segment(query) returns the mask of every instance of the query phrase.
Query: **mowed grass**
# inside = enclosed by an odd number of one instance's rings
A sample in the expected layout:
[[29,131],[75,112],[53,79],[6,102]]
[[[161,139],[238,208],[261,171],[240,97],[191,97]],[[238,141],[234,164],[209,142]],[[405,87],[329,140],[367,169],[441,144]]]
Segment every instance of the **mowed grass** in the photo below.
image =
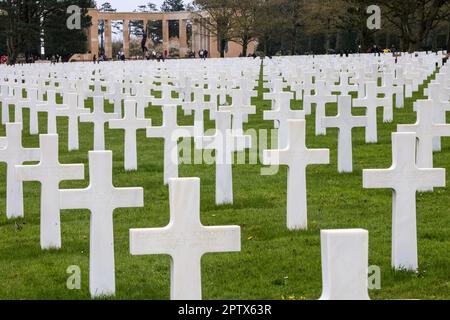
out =
[[[391,134],[398,124],[415,123],[412,102],[423,97],[423,86],[421,91],[406,101],[405,109],[395,109],[395,121],[386,125],[382,120],[382,110],[378,112],[379,144],[364,144],[364,129],[354,129],[354,174],[341,174],[337,173],[337,129],[329,129],[327,136],[315,137],[314,132],[314,115],[307,117],[307,145],[311,148],[331,148],[331,165],[310,166],[307,171],[308,209],[309,230],[293,232],[286,229],[286,197],[287,169],[282,167],[277,175],[261,176],[262,164],[235,165],[233,169],[234,206],[215,206],[215,165],[180,165],[180,177],[201,177],[201,221],[206,226],[240,225],[242,233],[242,249],[241,253],[207,254],[202,258],[202,286],[204,299],[319,299],[321,292],[321,266],[320,229],[363,228],[369,230],[369,264],[381,267],[381,290],[371,290],[371,299],[450,299],[450,189],[437,187],[434,193],[417,194],[417,216],[420,271],[416,273],[391,271],[391,254],[392,190],[363,190],[362,185],[362,170],[370,168],[388,168],[391,164]],[[39,242],[40,184],[32,182],[24,183],[25,218],[11,221],[6,219],[6,166],[0,163],[0,299],[89,299],[89,212],[81,210],[61,211],[63,248],[58,251],[41,251]],[[163,139],[146,139],[144,130],[138,131],[138,172],[125,172],[123,168],[123,147],[124,135],[121,130],[106,130],[106,145],[114,154],[114,171],[113,180],[116,187],[143,187],[145,191],[145,208],[117,209],[114,216],[115,259],[117,299],[170,299],[170,258],[166,256],[131,256],[129,252],[129,228],[164,227],[169,221],[168,189],[163,183]],[[80,151],[67,153],[67,120],[58,119],[61,163],[85,163],[86,181],[63,182],[60,188],[82,188],[88,185],[88,151],[93,147],[93,125],[80,123]],[[254,99],[258,113],[250,117],[246,129],[273,129],[273,123],[263,120],[263,111],[270,109],[270,102],[262,100],[262,82],[260,82],[259,97]],[[82,290],[68,290],[66,269],[74,264],[82,269]],[[450,169],[450,138],[443,138],[443,151],[435,155],[435,167]],[[23,144],[27,147],[39,147],[39,137],[27,135],[29,121],[25,121]],[[160,125],[162,118],[161,108],[153,105],[146,112],[155,125]],[[193,125],[193,116],[185,117],[180,108],[179,124]],[[46,115],[40,114],[40,132],[46,133]],[[326,111],[329,116],[337,114],[337,106],[331,103]],[[0,137],[5,135],[5,127],[0,125]],[[301,103],[293,102],[294,108],[301,108]],[[206,127],[211,128],[215,123],[207,121]],[[107,105],[107,111],[112,112],[112,105]],[[23,116],[28,120],[28,110]],[[87,105],[92,107],[92,98]],[[450,181],[447,173],[447,186]]]

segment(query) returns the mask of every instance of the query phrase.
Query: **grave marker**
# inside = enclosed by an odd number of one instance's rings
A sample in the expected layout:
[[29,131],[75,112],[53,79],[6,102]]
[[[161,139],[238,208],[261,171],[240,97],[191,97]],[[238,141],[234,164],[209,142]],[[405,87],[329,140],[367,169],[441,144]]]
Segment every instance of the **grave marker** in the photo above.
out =
[[136,102],[131,100],[125,100],[125,115],[123,119],[117,119],[109,121],[109,125],[110,129],[122,129],[125,131],[124,152],[124,169],[128,171],[133,171],[137,170],[137,137],[136,139],[137,130],[141,129],[145,129],[152,126],[152,121],[148,119],[144,119],[136,117]]
[[115,209],[120,208],[144,207],[144,192],[142,188],[117,188],[113,186],[112,177],[112,151],[91,151],[89,154],[89,174],[90,184],[88,188],[82,189],[60,190],[60,203],[61,209],[85,209],[90,210],[91,214],[90,219],[90,256],[89,260],[90,268],[89,273],[90,291],[92,298],[107,296],[113,296],[115,293],[115,276],[113,222],[113,214]]
[[308,149],[305,142],[306,136],[306,120],[288,120],[288,131],[286,148],[278,150],[268,150],[264,151],[263,160],[264,165],[288,165],[287,218],[287,225],[289,230],[298,230],[307,229],[307,213],[306,166],[313,164],[329,164],[329,149]]
[[58,157],[59,155],[58,135],[40,135],[40,141],[41,155],[40,163],[36,165],[30,165],[24,166],[20,165],[16,166],[16,174],[19,181],[37,181],[41,183],[40,233],[40,242],[42,250],[51,249],[61,249],[60,207],[59,200],[59,188],[60,182],[68,180],[84,180],[84,165],[80,164],[60,164]]
[[38,161],[40,158],[40,149],[32,148],[23,148],[22,143],[22,132],[20,123],[6,123],[6,146],[0,150],[0,162],[6,163],[7,167],[7,173],[6,188],[7,192],[6,196],[7,206],[7,218],[10,219],[24,216],[23,205],[23,183],[18,177],[15,170],[15,165],[21,165],[25,162],[34,161]]
[[418,270],[417,242],[416,213],[416,192],[425,188],[445,187],[445,169],[423,169],[416,166],[416,133],[392,133],[392,153],[393,163],[391,168],[379,170],[363,170],[363,184],[364,188],[379,188],[377,189],[389,188],[393,189],[392,256],[392,265],[396,270],[400,270],[404,269],[414,271]]
[[162,254],[171,256],[171,300],[201,300],[202,296],[201,283],[201,260],[203,255],[212,252],[237,252],[241,251],[240,227],[236,226],[206,227],[201,224],[200,213],[200,179],[196,178],[170,179],[169,185],[170,199],[170,223],[166,228],[143,229],[130,229],[130,251],[132,255],[145,255]]

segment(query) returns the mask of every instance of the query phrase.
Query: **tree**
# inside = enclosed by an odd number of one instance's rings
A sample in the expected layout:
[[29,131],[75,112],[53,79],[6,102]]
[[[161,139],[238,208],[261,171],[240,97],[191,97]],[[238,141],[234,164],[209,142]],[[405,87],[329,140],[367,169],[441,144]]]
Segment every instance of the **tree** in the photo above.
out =
[[446,20],[450,15],[450,4],[448,0],[409,0],[406,6],[403,0],[379,0],[379,1],[386,13],[384,15],[401,34],[403,50],[415,51],[423,48],[430,34],[441,22]]
[[0,9],[3,13],[7,24],[2,24],[1,28],[1,32],[6,39],[6,48],[9,64],[15,64],[19,54],[26,54],[27,56],[39,54],[40,40],[40,20],[43,10],[43,1],[22,0],[20,1],[10,0],[0,1]]
[[165,0],[162,5],[161,7],[161,11],[166,12],[172,12],[183,11],[185,10],[185,6],[183,0]]
[[[105,52],[104,38],[105,30],[105,22],[104,20],[100,20],[98,24],[99,28],[100,42],[100,50],[103,55]],[[106,2],[104,3],[98,7],[98,11],[103,12],[116,12],[117,10],[113,8],[111,4],[108,2]]]
[[236,42],[242,46],[242,55],[247,57],[248,46],[252,41],[256,40],[257,36],[257,31],[258,27],[256,23],[257,15],[261,1],[257,0],[231,0],[231,8],[233,13],[232,22],[232,41]]
[[[65,60],[75,53],[87,52],[87,36],[84,30],[89,26],[90,26],[91,20],[89,16],[87,16],[87,8],[91,7],[94,5],[92,0],[58,0],[45,0],[44,17],[42,20],[41,27],[44,37],[45,51],[47,56],[60,55]],[[81,29],[69,29],[67,26],[67,21],[71,13],[67,13],[67,8],[72,5],[76,5],[81,8]]]
[[[185,11],[185,6],[183,0],[165,0],[162,5],[161,7],[161,11],[164,12],[170,12]],[[180,25],[178,20],[170,20],[169,23],[169,37],[171,38],[175,37],[179,37],[179,29]]]
[[[154,21],[149,21],[147,25],[144,25],[144,22],[140,20],[130,20],[130,34],[136,37],[142,37],[140,48],[142,53],[145,55],[145,52],[148,50],[147,45],[147,40],[149,36],[154,43],[161,37],[158,32],[158,22]],[[157,6],[153,2],[149,2],[143,5],[139,5],[134,12],[157,12],[158,10]],[[133,40],[130,44],[130,53],[132,53],[132,43],[134,44]]]
[[[340,3],[342,9],[339,16],[338,27],[342,30],[350,30],[356,33],[356,43],[363,52],[368,51],[370,44],[371,46],[374,42],[373,36],[379,31],[377,30],[370,30],[367,26],[367,18],[368,20],[367,8],[374,2],[371,0],[345,0]],[[385,25],[387,23],[385,20]]]
[[225,53],[228,42],[234,38],[233,33],[233,18],[234,14],[232,8],[232,0],[196,0],[195,5],[200,9],[208,12],[209,17],[206,19],[197,13],[193,13],[193,20],[197,23],[201,23],[210,33],[216,37],[218,45],[218,49],[221,57],[225,57]]

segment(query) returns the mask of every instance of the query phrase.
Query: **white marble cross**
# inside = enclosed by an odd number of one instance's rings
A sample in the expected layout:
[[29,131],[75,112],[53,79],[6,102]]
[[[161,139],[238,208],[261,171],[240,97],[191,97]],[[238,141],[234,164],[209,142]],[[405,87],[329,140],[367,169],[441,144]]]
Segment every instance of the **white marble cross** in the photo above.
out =
[[389,109],[386,107],[389,103],[387,98],[378,98],[376,90],[376,83],[371,81],[366,83],[366,94],[365,98],[359,98],[353,100],[353,106],[366,108],[367,112],[366,114],[369,118],[369,122],[366,131],[366,143],[378,143],[378,137],[377,128],[378,124],[377,115],[377,110],[379,106],[384,107],[384,111],[385,110]]
[[321,230],[322,274],[323,291],[320,300],[370,300],[368,293],[368,248],[369,246],[368,231],[359,229],[351,230]]
[[318,80],[315,85],[315,91],[314,95],[310,94],[305,94],[303,101],[303,109],[306,115],[310,115],[312,112],[312,104],[318,104],[324,107],[326,103],[336,102],[338,96],[332,94],[325,80]]
[[102,84],[103,83],[99,80],[95,80],[94,83],[94,91],[89,93],[91,97],[99,96],[103,96],[104,94]]
[[363,184],[364,188],[375,188],[380,189],[389,188],[393,189],[392,256],[392,266],[398,270],[404,269],[414,271],[418,269],[417,244],[416,215],[416,192],[425,188],[441,187],[445,187],[445,169],[424,169],[416,167],[416,140],[417,138],[415,133],[392,133],[392,153],[393,163],[390,169],[376,170],[363,170]]
[[204,89],[197,87],[193,88],[194,96],[194,101],[188,102],[182,102],[182,107],[184,111],[185,115],[190,115],[194,110],[194,118],[195,136],[200,137],[204,135],[204,112],[209,109],[210,115],[210,119],[214,119],[214,115],[217,110],[217,102],[212,101],[208,102],[205,101]]
[[1,97],[0,101],[2,106],[2,124],[5,125],[5,124],[10,122],[9,107],[11,99],[13,99],[12,90],[10,90],[10,86],[5,84],[1,86]]
[[322,120],[326,115],[326,103],[337,103],[337,96],[332,94],[328,88],[324,80],[320,80],[316,82],[315,95],[304,95],[304,109],[306,116],[312,113],[311,104],[316,104],[315,121],[315,132],[317,136],[322,135],[326,135],[326,128],[322,124]]
[[109,122],[110,120],[119,118],[119,115],[114,113],[106,113],[104,110],[104,98],[101,96],[94,96],[94,112],[89,114],[84,114],[80,115],[80,122],[87,123],[89,122],[94,124],[94,151],[100,151],[105,150],[105,124]]
[[388,117],[383,120],[390,123],[393,119],[393,100],[395,95],[396,103],[396,109],[400,109],[404,107],[403,91],[403,87],[395,86],[393,82],[393,74],[385,73],[382,80],[382,86],[377,88],[378,93],[384,94],[386,98],[388,98],[389,104],[389,108],[384,115]]
[[335,117],[326,117],[322,119],[322,124],[324,128],[339,128],[338,139],[338,171],[341,173],[347,172],[349,173],[353,172],[352,129],[356,127],[367,127],[368,123],[368,119],[367,116],[352,116],[351,96],[344,96],[340,95],[338,99],[338,115]]
[[147,127],[147,138],[164,138],[164,183],[167,184],[170,178],[178,178],[178,166],[179,162],[178,141],[181,138],[194,137],[194,126],[179,126],[177,123],[177,112],[178,108],[177,105],[165,105],[163,108],[163,122],[161,127]]
[[7,147],[7,138],[5,137],[0,137],[0,149],[2,149],[6,147]]
[[22,125],[22,130],[23,128],[23,120],[22,103],[24,100],[23,95],[23,91],[21,86],[14,86],[13,91],[13,97],[11,97],[8,101],[9,105],[13,105],[14,107],[14,122],[17,123],[21,123]]
[[[433,118],[436,124],[446,124],[446,112],[450,111],[450,101],[446,101],[443,97],[445,91],[441,91],[441,85],[437,83],[431,83],[428,88],[428,92],[429,98],[433,104]],[[433,140],[433,151],[441,151],[441,138],[436,136]]]
[[294,94],[292,92],[288,92],[280,91],[281,92],[276,92],[264,93],[263,95],[263,99],[266,100],[270,100],[272,103],[272,110],[278,110],[280,109],[282,105],[286,105],[288,101],[289,103],[294,98]]
[[145,89],[146,91],[146,87],[144,84],[138,83],[135,86],[136,94],[133,96],[127,96],[126,100],[132,100],[136,101],[137,104],[136,109],[136,113],[138,118],[145,118],[145,112],[148,107],[150,103],[154,98],[150,95],[146,94]]
[[200,213],[200,178],[188,178],[186,179],[171,179],[169,183],[170,203],[170,224],[164,228],[142,229],[130,229],[130,251],[132,255],[151,255],[158,254],[171,255],[171,300],[202,300],[201,271],[201,258],[208,253],[237,252],[241,251],[240,226],[222,226],[206,227],[201,224]]
[[59,186],[61,181],[70,180],[84,180],[84,165],[80,164],[61,165],[58,159],[59,154],[58,135],[40,135],[40,142],[41,156],[40,163],[36,165],[16,166],[16,175],[20,181],[37,181],[41,183],[40,240],[42,250],[49,249],[61,249],[60,209],[59,198]]
[[149,119],[138,118],[136,115],[136,102],[132,100],[125,100],[125,115],[123,119],[117,119],[109,121],[109,125],[110,129],[123,129],[125,133],[124,142],[124,169],[127,171],[133,171],[137,170],[137,137],[136,139],[137,130],[141,129],[145,129],[152,126],[152,121]]
[[232,90],[232,105],[228,106],[224,106],[220,107],[220,111],[230,112],[232,116],[232,131],[238,134],[243,134],[243,125],[245,118],[249,115],[256,114],[256,107],[251,105],[245,105],[244,101],[243,92],[239,90]]
[[122,114],[122,101],[124,96],[123,92],[122,83],[118,82],[114,82],[113,87],[114,91],[109,93],[105,95],[105,98],[109,100],[109,102],[114,104],[114,113],[120,116],[121,118]]
[[[450,124],[437,124],[433,121],[434,115],[434,108],[432,100],[419,100],[417,104],[417,120],[416,124],[410,125],[398,125],[398,132],[415,132],[418,139],[416,160],[418,168],[434,168],[433,157],[433,139],[436,137],[450,137]],[[431,189],[423,189],[417,190],[422,192],[433,191],[432,187]]]
[[176,105],[181,105],[183,101],[179,98],[172,98],[172,92],[175,88],[173,86],[169,85],[161,85],[160,87],[156,89],[156,91],[160,90],[161,92],[161,98],[153,98],[151,102],[153,106],[157,106]]
[[112,175],[113,169],[112,164],[113,156],[111,151],[91,151],[89,154],[89,172],[90,184],[88,188],[82,189],[60,190],[60,205],[61,209],[85,209],[90,210],[91,214],[90,219],[90,256],[89,260],[90,264],[89,276],[90,282],[90,293],[93,298],[107,296],[111,296],[115,294],[115,276],[113,222],[113,214],[115,209],[122,208],[144,207],[144,192],[142,188],[117,188],[113,186]]
[[289,169],[288,173],[287,210],[287,225],[289,230],[298,230],[307,229],[307,201],[306,178],[306,166],[314,164],[330,164],[329,149],[308,149],[306,146],[306,120],[288,120],[288,131],[286,147],[279,150],[264,150],[263,161],[264,165],[287,165]]
[[22,131],[20,123],[6,123],[6,145],[0,151],[0,162],[6,163],[7,167],[7,184],[6,188],[7,192],[6,196],[7,206],[7,219],[22,217],[24,216],[23,203],[23,183],[18,178],[14,166],[23,164],[25,162],[34,161],[38,161],[40,157],[40,149],[22,148]]
[[232,173],[233,155],[236,152],[240,152],[252,147],[251,136],[246,136],[241,133],[236,133],[232,131],[231,126],[232,124],[231,113],[226,111],[218,111],[216,114],[216,133],[212,136],[205,136],[199,140],[199,148],[206,150],[215,150],[216,172],[216,205],[233,204],[233,177]]
[[27,99],[19,102],[19,107],[23,109],[28,107],[29,111],[29,134],[31,135],[35,135],[39,134],[38,113],[38,107],[37,107],[39,102],[38,97],[38,89],[36,88],[32,88],[27,91]]
[[279,105],[279,109],[264,111],[263,116],[264,120],[272,120],[278,123],[278,148],[282,148],[286,147],[288,138],[288,120],[301,120],[305,119],[305,112],[302,110],[291,110],[290,98],[286,95],[284,96],[280,96],[280,103],[282,100],[282,104]]
[[56,97],[56,90],[47,90],[47,101],[44,103],[38,103],[37,108],[38,112],[43,112],[47,114],[47,134],[57,134],[57,109],[66,109],[68,105],[62,104],[57,104]]
[[79,149],[79,119],[81,115],[85,115],[90,114],[90,110],[86,108],[79,108],[78,100],[79,98],[77,93],[69,93],[65,95],[66,99],[66,104],[67,108],[56,109],[56,115],[60,117],[68,117],[68,151],[74,151]]
[[358,90],[358,86],[356,85],[351,85],[349,82],[350,75],[347,73],[341,73],[340,76],[340,84],[338,85],[333,85],[331,86],[332,90],[332,92],[340,92],[341,95],[350,95],[350,92],[357,92]]

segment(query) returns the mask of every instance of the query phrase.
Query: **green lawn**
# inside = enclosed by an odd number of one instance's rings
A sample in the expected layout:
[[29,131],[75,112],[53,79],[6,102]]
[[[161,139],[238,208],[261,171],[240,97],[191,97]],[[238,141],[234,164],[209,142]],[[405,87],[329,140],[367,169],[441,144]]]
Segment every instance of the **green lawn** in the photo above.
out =
[[[242,232],[242,253],[208,254],[202,260],[203,299],[319,299],[321,292],[320,230],[333,228],[364,228],[369,230],[369,264],[380,266],[382,274],[381,290],[370,291],[371,299],[450,299],[450,192],[448,188],[435,189],[435,193],[419,194],[417,200],[418,237],[420,273],[393,272],[391,268],[391,222],[392,192],[388,190],[363,190],[362,185],[362,169],[385,168],[391,166],[391,134],[399,123],[415,123],[415,115],[412,109],[413,99],[407,99],[405,109],[395,109],[395,123],[383,124],[381,109],[379,113],[379,144],[371,145],[364,144],[364,129],[354,129],[354,174],[337,174],[337,130],[328,130],[328,137],[314,137],[314,115],[307,118],[307,145],[311,148],[331,148],[331,165],[309,166],[307,174],[309,231],[291,232],[286,229],[286,168],[282,168],[276,176],[260,176],[261,165],[234,165],[234,206],[216,207],[215,202],[215,166],[201,165],[180,165],[180,177],[200,177],[202,192],[201,202],[202,222],[206,225],[240,225]],[[24,183],[25,218],[14,221],[6,220],[6,166],[0,163],[0,299],[89,299],[89,211],[63,211],[61,216],[63,247],[60,251],[41,251],[39,241],[39,219],[40,187],[38,183]],[[163,141],[158,139],[146,139],[144,129],[138,133],[138,157],[139,171],[130,174],[123,170],[123,131],[107,130],[106,147],[114,152],[114,182],[117,187],[145,187],[145,208],[120,209],[115,212],[114,223],[117,299],[168,299],[170,284],[170,259],[166,256],[148,256],[132,257],[129,252],[129,228],[164,227],[169,221],[168,189],[163,184]],[[61,188],[79,188],[88,186],[88,151],[92,148],[93,126],[89,124],[80,124],[80,151],[67,153],[67,121],[61,118],[58,122],[60,137],[60,159],[62,163],[84,163],[86,167],[86,182],[63,182]],[[271,129],[273,123],[262,120],[263,111],[270,108],[270,102],[262,100],[262,89],[255,101],[258,115],[251,116],[246,128]],[[67,268],[72,265],[79,265],[82,271],[82,289],[71,291],[66,288]],[[443,151],[435,155],[435,166],[450,170],[450,138],[443,140]],[[161,107],[150,107],[147,112],[157,126],[161,123]],[[37,147],[39,138],[25,134],[23,140],[25,147]],[[193,117],[184,117],[180,111],[180,124],[193,124]],[[43,113],[40,117],[41,132],[46,132],[46,121]],[[336,115],[336,105],[329,105],[327,114]],[[414,100],[423,98],[422,92],[415,94]],[[0,136],[5,134],[5,127],[0,125]],[[214,124],[209,121],[206,127],[211,128]],[[450,186],[450,173],[446,183]],[[295,107],[301,107],[301,103],[295,103]],[[23,130],[28,132],[28,123]],[[23,116],[28,120],[28,112]]]

